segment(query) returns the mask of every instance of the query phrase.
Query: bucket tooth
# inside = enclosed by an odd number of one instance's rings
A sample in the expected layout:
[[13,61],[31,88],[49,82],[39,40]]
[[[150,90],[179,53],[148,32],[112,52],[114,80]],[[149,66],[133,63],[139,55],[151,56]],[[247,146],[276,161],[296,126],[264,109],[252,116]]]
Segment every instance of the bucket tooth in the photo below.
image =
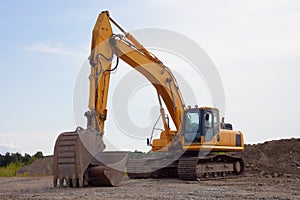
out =
[[75,188],[76,188],[76,178],[74,174],[72,177],[72,187]]
[[70,178],[69,180],[68,175],[65,179],[66,185],[68,187],[70,187]]
[[63,187],[63,180],[62,176],[60,176],[59,181],[59,187]]
[[77,187],[77,183],[76,178],[74,179],[72,179],[72,187],[75,188]]
[[57,180],[58,182],[57,178],[53,178],[53,186],[56,187],[57,187]]

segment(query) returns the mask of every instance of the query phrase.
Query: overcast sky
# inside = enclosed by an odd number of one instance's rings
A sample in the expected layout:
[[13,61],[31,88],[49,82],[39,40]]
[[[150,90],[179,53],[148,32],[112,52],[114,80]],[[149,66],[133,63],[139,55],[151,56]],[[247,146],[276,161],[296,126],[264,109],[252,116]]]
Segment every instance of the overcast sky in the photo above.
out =
[[[1,1],[0,12],[0,35],[1,39],[0,52],[0,90],[1,94],[0,115],[0,153],[7,151],[15,151],[33,153],[40,149],[47,154],[52,154],[55,140],[60,132],[75,129],[76,125],[73,114],[73,93],[76,79],[81,68],[89,54],[91,32],[98,14],[103,10],[109,10],[112,17],[128,31],[144,28],[156,28],[172,30],[187,36],[201,46],[213,61],[218,70],[224,85],[226,98],[226,119],[234,124],[234,128],[244,131],[246,143],[256,143],[274,139],[300,137],[298,125],[300,107],[299,80],[300,70],[300,2],[290,0],[272,1],[274,0],[224,1],[163,1],[156,0],[148,1],[60,1],[56,0],[50,1],[13,1]],[[126,150],[148,150],[144,142],[138,141],[125,145],[121,145],[122,141],[118,141],[114,144]],[[113,122],[109,122],[109,127],[113,130]],[[142,118],[140,123],[146,123]],[[135,106],[143,108],[140,104]],[[144,109],[149,112],[149,108]]]

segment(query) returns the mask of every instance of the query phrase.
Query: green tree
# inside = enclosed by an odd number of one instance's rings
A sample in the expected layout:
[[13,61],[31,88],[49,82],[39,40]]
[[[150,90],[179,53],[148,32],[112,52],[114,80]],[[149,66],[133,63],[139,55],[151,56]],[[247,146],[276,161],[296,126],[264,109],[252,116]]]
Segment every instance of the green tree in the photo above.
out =
[[2,166],[7,166],[11,161],[11,157],[9,152],[7,152],[4,157],[4,164],[3,162],[4,165]]
[[36,155],[35,153],[34,156],[35,157],[39,159],[39,158],[43,158],[44,157],[42,151],[37,151]]
[[26,164],[28,164],[30,160],[31,156],[29,154],[25,153],[24,157],[22,158],[22,162]]

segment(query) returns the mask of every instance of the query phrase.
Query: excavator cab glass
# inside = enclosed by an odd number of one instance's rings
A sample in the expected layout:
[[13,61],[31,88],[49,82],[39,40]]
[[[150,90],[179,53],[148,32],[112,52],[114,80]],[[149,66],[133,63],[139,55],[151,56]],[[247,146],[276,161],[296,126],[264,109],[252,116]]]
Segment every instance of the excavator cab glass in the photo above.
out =
[[201,129],[202,131],[201,124],[201,118],[202,113],[201,110],[197,109],[192,109],[187,111],[186,110],[184,117],[184,132],[183,132],[185,143],[199,143],[200,141]]

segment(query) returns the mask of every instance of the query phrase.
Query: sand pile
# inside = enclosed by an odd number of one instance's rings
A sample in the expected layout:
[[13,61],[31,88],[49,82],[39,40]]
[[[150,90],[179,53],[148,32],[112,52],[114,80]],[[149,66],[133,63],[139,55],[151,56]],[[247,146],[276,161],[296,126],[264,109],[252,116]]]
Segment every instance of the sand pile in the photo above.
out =
[[53,156],[48,156],[43,158],[42,158],[35,161],[31,164],[24,167],[20,170],[16,173],[18,174],[22,174],[25,173],[31,176],[43,176],[52,175],[53,163]]

